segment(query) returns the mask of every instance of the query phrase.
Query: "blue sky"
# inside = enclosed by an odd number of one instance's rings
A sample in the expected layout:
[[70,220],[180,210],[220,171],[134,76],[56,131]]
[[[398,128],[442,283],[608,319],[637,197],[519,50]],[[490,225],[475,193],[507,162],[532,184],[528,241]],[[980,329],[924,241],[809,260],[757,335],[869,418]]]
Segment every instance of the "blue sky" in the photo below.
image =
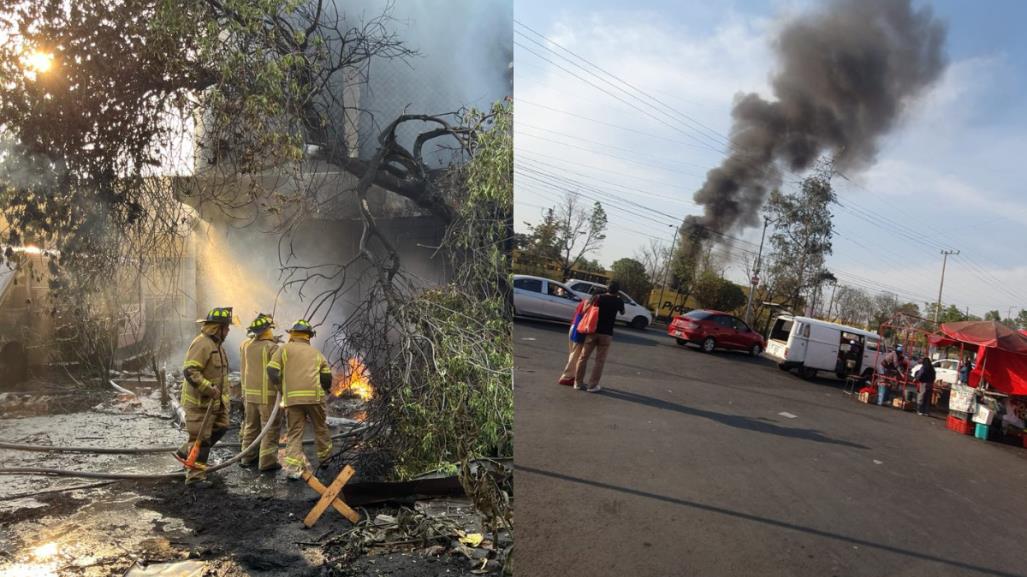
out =
[[[882,140],[877,162],[867,170],[835,184],[844,207],[834,209],[838,235],[829,265],[843,283],[921,303],[936,299],[943,247],[962,251],[948,262],[944,301],[975,313],[1027,309],[1027,261],[1023,231],[1027,229],[1027,204],[1022,167],[1027,161],[1027,42],[1020,27],[1027,18],[1027,3],[1012,0],[975,3],[948,0],[926,3],[949,28],[946,48],[949,64],[941,79],[905,112],[898,126]],[[608,239],[597,256],[606,266],[618,258],[634,256],[646,242],[670,242],[675,224],[685,215],[699,212],[690,197],[723,156],[698,137],[660,122],[539,58],[539,54],[585,77],[595,80],[528,40],[532,32],[515,25],[515,71],[517,176],[515,180],[516,218],[520,230],[563,194],[551,175],[572,179],[558,183],[619,204],[621,209],[611,207]],[[738,92],[758,92],[768,97],[767,80],[776,62],[768,44],[783,19],[814,4],[807,1],[670,2],[560,1],[516,0],[515,19],[659,99],[718,134],[729,133],[731,101]],[[728,276],[740,281],[750,245],[743,241],[722,253]],[[748,243],[759,243],[758,229],[736,233]],[[660,210],[659,216],[637,205]]]

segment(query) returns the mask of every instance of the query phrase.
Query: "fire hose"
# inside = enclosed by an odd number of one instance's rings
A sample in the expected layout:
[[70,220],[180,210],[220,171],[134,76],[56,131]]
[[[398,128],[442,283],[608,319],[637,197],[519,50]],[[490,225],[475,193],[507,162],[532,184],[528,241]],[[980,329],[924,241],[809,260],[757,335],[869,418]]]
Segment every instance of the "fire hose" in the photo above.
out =
[[[49,468],[13,467],[9,468],[0,468],[0,475],[34,475],[59,476],[100,479],[131,480],[152,480],[184,477],[186,471],[153,474],[131,473],[110,473]],[[260,442],[269,431],[277,416],[280,409],[281,396],[279,392],[275,402],[274,407],[266,423],[252,443],[227,461],[211,466],[206,469],[208,473],[217,471],[228,467],[238,462],[244,454],[257,448]],[[60,448],[37,446],[39,449],[14,449],[18,450],[34,450],[69,452],[113,453],[121,454],[126,453],[140,453],[165,452],[177,449],[179,447],[163,448],[127,449],[103,449],[80,447],[65,448],[61,451]],[[356,435],[364,428],[334,436],[333,439]]]

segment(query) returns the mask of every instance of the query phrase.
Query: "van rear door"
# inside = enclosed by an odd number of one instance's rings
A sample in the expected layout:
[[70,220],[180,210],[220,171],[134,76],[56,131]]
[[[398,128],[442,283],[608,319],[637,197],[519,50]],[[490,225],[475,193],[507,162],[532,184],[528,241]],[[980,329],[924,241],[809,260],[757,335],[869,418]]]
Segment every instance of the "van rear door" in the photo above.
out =
[[766,351],[769,356],[776,359],[780,362],[788,361],[787,354],[790,339],[792,335],[794,322],[791,318],[778,317],[775,321],[767,338],[767,347]]

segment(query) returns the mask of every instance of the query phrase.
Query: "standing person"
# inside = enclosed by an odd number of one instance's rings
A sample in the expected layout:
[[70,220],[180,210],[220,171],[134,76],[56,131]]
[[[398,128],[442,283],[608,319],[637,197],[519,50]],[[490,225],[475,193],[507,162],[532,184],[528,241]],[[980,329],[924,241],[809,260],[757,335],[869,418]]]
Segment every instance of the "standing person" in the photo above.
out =
[[[240,348],[241,365],[240,370],[241,384],[245,400],[245,415],[241,433],[241,440],[243,449],[249,446],[256,438],[267,423],[274,406],[276,391],[269,384],[267,370],[267,366],[279,346],[273,334],[275,325],[271,316],[260,313],[247,329],[250,337],[243,342]],[[239,465],[250,468],[257,463],[261,472],[271,472],[282,468],[278,461],[278,446],[283,410],[279,412],[267,433],[261,440],[258,453],[256,448],[244,454]]]
[[211,448],[224,436],[229,425],[229,396],[225,379],[229,370],[227,356],[222,345],[234,320],[231,307],[216,307],[209,311],[206,318],[196,321],[202,325],[200,333],[191,343],[186,353],[183,370],[184,378],[180,402],[186,416],[186,428],[189,439],[173,454],[185,467],[191,448],[197,440],[201,440],[199,453],[192,467],[188,466],[185,482],[189,485],[205,479],[207,464]]
[[577,332],[577,326],[584,314],[588,309],[590,305],[591,299],[581,301],[576,308],[569,332],[569,357],[564,369],[558,382],[559,384],[569,386],[574,385],[575,379],[575,373],[577,365],[586,335]]
[[958,383],[962,385],[968,385],[969,379],[969,375],[971,371],[972,367],[971,362],[969,358],[965,358],[962,362],[959,369],[958,376]]
[[316,333],[308,321],[302,319],[297,321],[289,331],[289,342],[278,347],[267,367],[267,373],[276,390],[282,394],[282,405],[286,408],[287,442],[285,465],[290,480],[300,479],[305,468],[302,440],[306,422],[310,421],[314,432],[318,461],[323,461],[331,454],[332,444],[326,419],[324,398],[331,387],[332,379],[331,370],[324,356],[310,344],[310,340]]
[[923,416],[928,416],[933,385],[936,378],[935,370],[929,357],[924,356],[921,362],[921,367],[916,376],[917,385],[917,414]]
[[906,371],[908,371],[908,361],[904,356],[903,346],[899,343],[892,352],[886,354],[881,362],[884,379],[878,380],[878,405],[883,405],[887,402],[889,384],[888,379],[896,381],[906,378]]
[[[594,296],[590,305],[598,307],[598,320],[596,332],[586,336],[576,367],[574,388],[591,392],[597,392],[602,389],[599,384],[608,352],[611,345],[615,322],[618,314],[624,314],[624,304],[619,295],[619,282],[612,280],[605,294]],[[594,350],[596,357],[588,384],[584,380],[589,358]]]

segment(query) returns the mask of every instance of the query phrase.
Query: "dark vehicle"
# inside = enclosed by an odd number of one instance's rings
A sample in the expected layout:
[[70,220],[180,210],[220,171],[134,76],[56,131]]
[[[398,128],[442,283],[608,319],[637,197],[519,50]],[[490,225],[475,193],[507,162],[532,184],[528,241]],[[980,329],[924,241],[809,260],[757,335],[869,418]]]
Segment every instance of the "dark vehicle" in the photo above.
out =
[[684,346],[690,342],[699,345],[704,352],[711,352],[717,349],[729,349],[746,351],[752,356],[759,356],[765,348],[765,341],[762,335],[753,330],[740,319],[724,312],[709,310],[693,310],[684,315],[675,316],[668,328],[668,335],[675,338],[678,344]]

